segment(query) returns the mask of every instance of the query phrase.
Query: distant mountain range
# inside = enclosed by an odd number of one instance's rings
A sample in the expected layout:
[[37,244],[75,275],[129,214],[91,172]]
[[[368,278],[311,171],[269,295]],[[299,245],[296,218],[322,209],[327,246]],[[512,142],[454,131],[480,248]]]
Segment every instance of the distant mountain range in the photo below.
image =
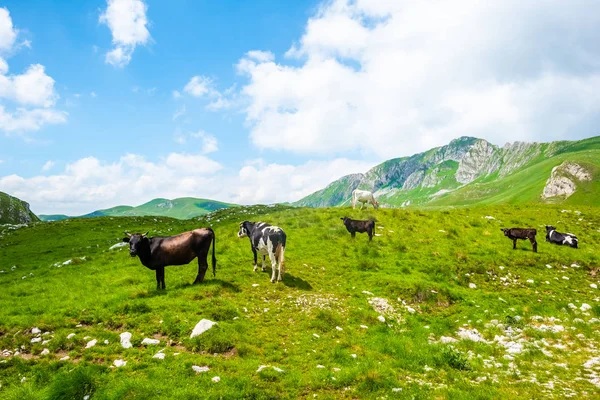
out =
[[27,224],[31,222],[39,221],[39,219],[34,213],[30,211],[29,204],[17,198],[2,192],[0,192],[0,224],[10,224],[14,225],[21,224]]
[[485,140],[471,137],[462,137],[454,140],[447,145],[408,157],[388,160],[364,173],[349,175],[336,180],[324,188],[294,203],[297,206],[324,207],[350,205],[351,193],[356,188],[372,191],[382,206],[398,207],[417,206],[450,206],[509,203],[541,202],[594,205],[600,205],[600,136],[578,141],[560,141],[548,143],[535,143],[517,142],[499,147]]
[[225,208],[235,207],[238,205],[205,199],[191,198],[181,198],[170,200],[169,199],[157,198],[139,206],[134,207],[130,206],[118,206],[107,209],[95,211],[91,213],[79,216],[53,215],[38,215],[42,221],[55,221],[70,218],[86,218],[108,216],[116,217],[127,216],[163,216],[181,219],[189,219],[209,213],[213,211]]

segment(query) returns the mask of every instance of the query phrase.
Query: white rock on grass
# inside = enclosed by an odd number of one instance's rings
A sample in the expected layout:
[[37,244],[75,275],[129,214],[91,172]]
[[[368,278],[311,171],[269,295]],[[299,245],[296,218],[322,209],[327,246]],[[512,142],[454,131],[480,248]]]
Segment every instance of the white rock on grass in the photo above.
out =
[[409,306],[406,306],[406,310],[410,313],[411,313],[411,314],[416,312],[417,311],[413,308]]
[[119,248],[124,247],[129,245],[129,243],[125,242],[120,242],[110,247],[109,250],[113,250]]
[[212,382],[218,383],[220,381],[220,377],[218,376],[213,377],[212,380],[211,378]]
[[546,266],[548,269],[552,269],[553,267],[551,265],[547,264]]
[[259,372],[266,368],[268,368],[268,366],[266,365],[260,365],[257,370],[256,372],[258,373]]
[[41,330],[39,328],[35,327],[33,329],[32,327],[31,333],[34,334],[40,334],[41,332]]
[[591,286],[590,287],[594,289],[596,289],[599,287],[594,283],[593,283],[589,285]]
[[189,338],[193,338],[200,335],[211,328],[217,323],[206,319],[202,319],[197,323],[192,332]]
[[440,342],[444,344],[452,343],[457,342],[457,339],[456,339],[452,337],[441,336],[440,338]]
[[98,340],[94,339],[92,340],[87,343],[85,349],[90,348],[96,345]]
[[324,366],[319,364],[320,365],[318,365],[315,367],[319,369],[323,369],[326,367]]
[[357,357],[357,355],[355,354],[351,354],[351,357],[356,359]]
[[59,359],[61,361],[66,361],[70,359],[71,358],[67,355],[68,356],[65,356]]
[[283,369],[273,366],[272,369],[276,371],[276,372],[283,373],[284,371]]
[[195,365],[193,365],[192,368],[196,373],[201,373],[206,372],[210,370],[210,368],[206,366],[202,366],[202,367]]
[[586,311],[590,310],[592,308],[589,304],[585,303],[583,303],[580,308],[580,310],[585,312]]
[[385,323],[385,321],[386,321],[384,316],[380,315],[377,317],[380,322]]
[[360,325],[360,328],[364,329],[368,329],[368,326],[364,325]]
[[35,337],[37,338],[32,338],[31,341],[31,343],[37,343],[42,341],[42,338],[40,337]]
[[143,345],[158,345],[160,342],[161,341],[157,339],[145,338],[144,338],[142,342]]
[[534,280],[530,279],[529,279],[525,282],[532,284],[534,283]]
[[585,363],[583,365],[584,368],[589,369],[590,369],[597,365],[600,365],[600,357],[593,357]]
[[569,303],[568,306],[569,308],[574,310],[578,308],[572,303]]
[[126,365],[127,363],[127,361],[122,360],[118,359],[113,362],[114,366],[118,368]]
[[48,349],[46,348],[44,348],[42,352],[39,354],[44,355],[48,355],[50,353]]
[[467,340],[471,340],[477,342],[482,342],[487,343],[487,342],[476,329],[469,329],[459,328],[457,335],[463,339]]
[[313,336],[316,338],[320,338],[320,335],[319,335],[315,333],[313,333]]
[[469,288],[474,289],[477,287],[476,284],[472,283],[469,283]]
[[74,333],[69,333],[71,334],[67,335],[67,339],[71,339],[77,335]]
[[344,329],[338,326],[336,326],[336,330],[340,331],[344,331],[342,330]]
[[132,334],[128,332],[124,332],[120,334],[120,342],[122,347],[127,349],[132,347],[131,341]]

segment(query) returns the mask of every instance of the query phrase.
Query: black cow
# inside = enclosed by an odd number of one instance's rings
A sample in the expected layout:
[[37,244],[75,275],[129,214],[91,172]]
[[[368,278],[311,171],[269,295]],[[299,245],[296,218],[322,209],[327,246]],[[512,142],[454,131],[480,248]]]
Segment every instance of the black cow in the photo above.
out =
[[148,231],[144,234],[134,234],[126,233],[128,237],[122,239],[130,244],[130,255],[133,257],[138,256],[142,264],[148,268],[156,271],[157,289],[165,289],[164,271],[164,267],[171,265],[182,265],[190,263],[194,258],[198,257],[198,273],[194,283],[195,284],[202,282],[208,267],[207,257],[212,240],[212,260],[213,276],[216,276],[215,237],[214,231],[210,228],[201,228],[173,236],[158,236],[150,238],[147,237]]
[[371,219],[369,220],[354,220],[347,217],[340,218],[341,219],[349,232],[351,233],[352,238],[354,238],[356,232],[363,233],[365,232],[368,233],[369,241],[371,241],[374,233],[375,225],[375,221]]
[[578,248],[578,238],[574,234],[568,233],[561,233],[557,232],[555,226],[546,226],[546,241],[559,245],[567,245],[573,248]]
[[248,237],[250,241],[254,257],[254,271],[257,271],[257,251],[262,255],[262,271],[265,271],[265,263],[266,255],[269,255],[272,266],[272,273],[271,282],[275,283],[276,267],[278,270],[278,281],[282,281],[282,275],[284,272],[284,255],[286,243],[286,234],[281,228],[262,222],[253,222],[245,221],[240,224],[238,235],[239,238]]
[[514,241],[513,242],[513,250],[516,249],[516,244],[518,239],[524,240],[528,240],[531,242],[534,252],[537,252],[536,232],[537,233],[536,229],[524,228],[501,228],[505,236]]

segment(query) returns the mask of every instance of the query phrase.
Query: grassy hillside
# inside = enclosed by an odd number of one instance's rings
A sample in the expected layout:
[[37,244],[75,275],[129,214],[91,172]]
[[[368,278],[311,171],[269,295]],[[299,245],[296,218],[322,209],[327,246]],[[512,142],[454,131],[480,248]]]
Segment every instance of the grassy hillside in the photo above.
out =
[[[243,207],[219,211],[199,219],[184,221],[161,217],[99,218],[65,220],[49,224],[39,224],[9,232],[0,241],[0,349],[0,399],[90,399],[301,398],[311,399],[402,398],[504,399],[527,398],[598,398],[600,394],[600,328],[599,283],[600,253],[600,208],[547,205],[509,205],[426,211],[399,209],[360,212],[342,208]],[[124,248],[109,250],[128,231],[150,231],[150,235],[170,234],[210,224],[216,232],[217,277],[208,276],[203,284],[192,287],[197,265],[166,268],[166,291],[156,291],[154,275]],[[264,220],[281,226],[288,235],[284,283],[270,284],[270,271],[254,273],[248,240],[236,238],[240,220]],[[339,220],[340,216],[377,217],[376,236],[371,244],[363,233],[352,240]],[[498,229],[513,226],[538,227],[539,253],[532,253],[530,243],[520,242],[517,251]],[[580,236],[580,250],[544,243],[543,224],[551,224]],[[195,339],[188,339],[195,324],[204,317],[219,324]],[[119,345],[119,334],[131,332],[133,347],[126,350]],[[41,329],[43,342],[32,342],[34,327]],[[140,344],[144,338],[158,338],[161,344],[154,346]],[[192,365],[209,367],[209,372],[194,373]],[[115,369],[114,360],[125,360],[126,365]],[[95,338],[98,344],[86,349],[86,344]],[[161,350],[165,359],[152,358]]]
[[0,192],[0,224],[24,224],[39,221],[39,219],[29,208],[29,204],[17,198],[2,192]]
[[60,215],[39,215],[43,221],[55,221],[70,218],[87,218],[107,216],[117,217],[130,216],[161,216],[179,219],[188,219],[204,215],[217,210],[236,206],[235,204],[225,203],[213,200],[193,198],[179,198],[173,200],[158,198],[136,207],[128,206],[118,206],[107,209],[97,211],[84,215],[76,217],[71,217]]

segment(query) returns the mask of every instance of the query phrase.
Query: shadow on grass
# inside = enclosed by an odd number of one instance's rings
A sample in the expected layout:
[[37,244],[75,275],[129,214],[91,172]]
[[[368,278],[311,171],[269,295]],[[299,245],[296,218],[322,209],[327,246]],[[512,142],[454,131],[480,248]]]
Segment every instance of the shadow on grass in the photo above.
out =
[[200,288],[204,287],[219,286],[223,288],[231,291],[235,293],[242,292],[238,285],[219,279],[204,278],[206,279],[198,284],[188,283],[184,283],[178,284],[173,286],[173,288],[179,289],[183,288],[196,287]]
[[312,290],[313,288],[310,283],[298,277],[294,277],[294,276],[288,273],[285,273],[283,277],[283,284],[289,287],[293,287],[302,290]]

